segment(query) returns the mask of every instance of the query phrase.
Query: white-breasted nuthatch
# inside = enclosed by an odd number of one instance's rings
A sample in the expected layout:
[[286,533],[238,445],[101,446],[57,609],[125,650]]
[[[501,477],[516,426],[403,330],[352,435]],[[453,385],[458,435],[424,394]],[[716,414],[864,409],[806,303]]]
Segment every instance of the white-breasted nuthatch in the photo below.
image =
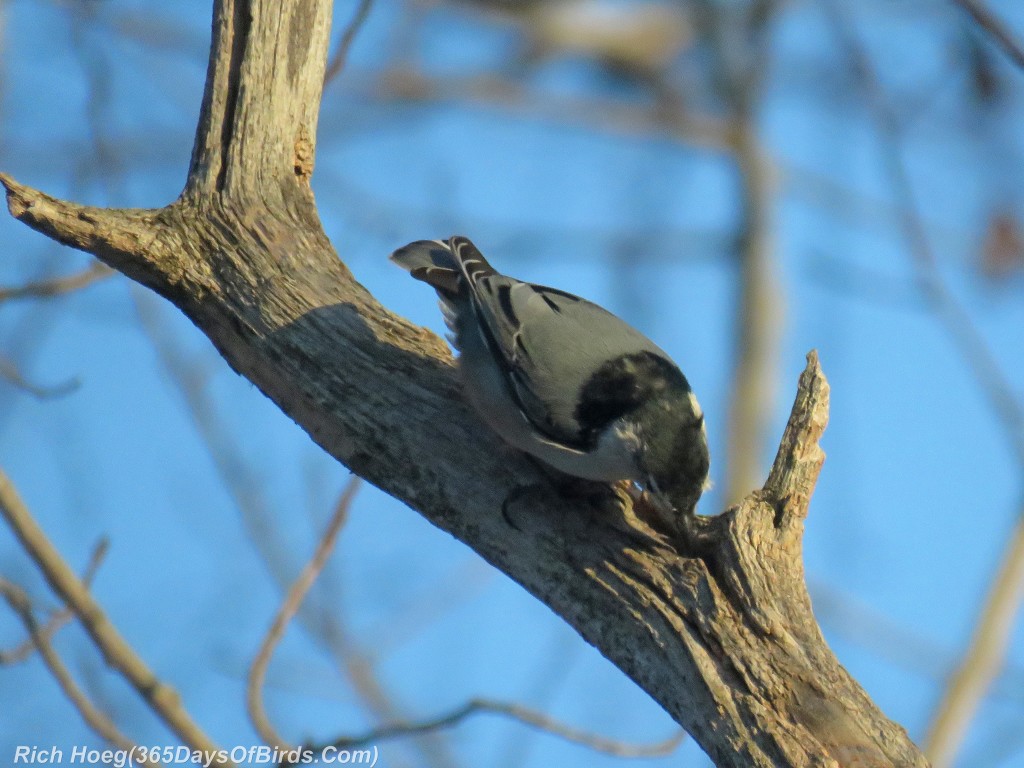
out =
[[446,241],[416,241],[392,253],[391,260],[437,291],[451,341],[459,352],[459,365],[467,398],[479,415],[505,441],[567,475],[594,481],[634,480],[680,515],[692,512],[708,480],[709,456],[702,412],[683,373],[656,344],[620,319],[595,304],[563,291],[523,282],[497,273],[467,237],[455,236]]

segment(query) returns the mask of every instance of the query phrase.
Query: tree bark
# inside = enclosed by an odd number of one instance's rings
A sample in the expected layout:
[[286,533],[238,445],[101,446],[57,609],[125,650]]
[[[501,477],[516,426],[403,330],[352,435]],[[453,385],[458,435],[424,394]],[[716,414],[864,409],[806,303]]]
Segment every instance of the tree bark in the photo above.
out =
[[99,209],[63,202],[2,176],[11,215],[53,239],[87,252],[172,301],[208,336],[233,369],[250,380],[339,461],[465,543],[544,602],[660,703],[721,766],[926,766],[925,760],[900,727],[887,719],[837,661],[819,633],[804,583],[801,542],[807,508],[824,456],[817,444],[827,419],[828,387],[814,352],[809,356],[778,456],[764,487],[716,518],[692,518],[684,536],[667,534],[646,523],[643,508],[622,492],[614,509],[598,510],[551,496],[526,495],[510,509],[518,527],[509,527],[500,510],[510,490],[538,479],[530,464],[501,445],[462,401],[450,353],[442,340],[390,313],[353,279],[322,231],[310,186],[319,101],[329,32],[331,0],[220,0],[215,3],[214,32],[207,84],[187,183],[180,198],[161,210]]

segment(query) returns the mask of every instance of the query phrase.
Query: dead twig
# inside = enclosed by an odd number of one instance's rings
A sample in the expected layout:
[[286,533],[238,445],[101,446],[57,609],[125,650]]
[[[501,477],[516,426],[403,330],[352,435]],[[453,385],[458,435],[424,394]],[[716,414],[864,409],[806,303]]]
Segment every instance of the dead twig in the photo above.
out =
[[[137,748],[133,741],[123,734],[104,712],[96,707],[83,690],[78,686],[69,670],[50,643],[52,632],[48,632],[46,626],[40,626],[35,618],[28,595],[21,588],[5,579],[0,578],[0,593],[14,612],[22,621],[30,637],[30,641],[57,682],[65,696],[78,711],[87,725],[107,742],[126,752],[134,752]],[[145,761],[146,765],[160,765],[155,762]]]
[[[109,548],[109,541],[104,537],[95,546],[82,576],[82,582],[87,588],[91,588],[93,580]],[[0,650],[0,666],[21,663],[29,658],[38,645],[30,636],[19,645],[7,651]],[[69,622],[74,616],[74,612],[65,605],[51,614],[47,620],[39,629],[41,636],[47,640],[51,639],[59,629]]]
[[258,734],[267,744],[285,751],[293,749],[277,732],[266,713],[263,700],[263,686],[268,666],[276,647],[292,619],[298,611],[305,597],[325,565],[335,545],[338,536],[347,519],[352,502],[360,486],[359,478],[353,476],[345,487],[327,527],[316,548],[312,558],[302,571],[288,592],[265,637],[251,665],[247,679],[246,702],[250,719]]
[[475,698],[443,715],[432,719],[411,723],[395,723],[381,726],[354,737],[342,737],[331,742],[309,747],[315,752],[320,752],[330,747],[341,749],[350,749],[384,740],[429,732],[456,726],[473,715],[484,713],[500,715],[598,752],[624,758],[653,758],[671,754],[685,738],[685,732],[681,731],[662,741],[649,744],[631,744],[607,738],[565,725],[548,716],[520,705],[483,698]]
[[324,79],[325,86],[343,70],[354,38],[365,22],[373,5],[373,0],[361,0],[352,18],[343,33],[337,48],[326,69]]
[[0,303],[13,300],[27,299],[50,298],[67,294],[84,288],[96,282],[112,276],[116,272],[98,261],[96,261],[86,269],[74,274],[42,280],[33,281],[16,286],[0,287]]
[[[52,589],[76,616],[103,656],[106,662],[126,679],[149,706],[189,748],[214,755],[224,754],[191,718],[183,706],[176,691],[157,677],[124,639],[92,596],[86,586],[75,574],[36,522],[20,498],[8,477],[0,470],[0,511],[25,550],[35,563]],[[230,761],[214,759],[212,764],[224,768],[234,766]]]
[[1017,66],[1024,68],[1024,48],[1018,40],[1010,33],[1005,24],[978,0],[955,0],[953,1],[972,17],[977,24],[989,34],[996,43]]

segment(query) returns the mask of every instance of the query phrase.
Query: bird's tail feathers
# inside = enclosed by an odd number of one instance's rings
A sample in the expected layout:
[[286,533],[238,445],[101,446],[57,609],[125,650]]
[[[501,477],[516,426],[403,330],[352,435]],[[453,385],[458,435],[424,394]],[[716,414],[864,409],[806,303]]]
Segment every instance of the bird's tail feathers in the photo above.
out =
[[425,282],[444,294],[453,295],[459,293],[459,282],[460,270],[447,241],[437,240],[422,240],[413,242],[394,251],[390,257],[391,261],[409,272],[416,279]]
[[453,269],[457,266],[447,240],[420,240],[408,244],[398,249],[391,254],[390,259],[399,266],[411,272],[415,269],[437,267]]
[[411,243],[395,251],[390,257],[393,262],[410,272],[413,277],[430,285],[442,294],[450,297],[460,293],[460,277],[464,277],[470,285],[483,277],[496,273],[472,242],[464,236],[454,236],[447,240],[422,240]]
[[463,236],[454,236],[449,239],[448,244],[451,253],[462,273],[470,284],[476,283],[479,279],[497,274],[474,244],[467,238]]

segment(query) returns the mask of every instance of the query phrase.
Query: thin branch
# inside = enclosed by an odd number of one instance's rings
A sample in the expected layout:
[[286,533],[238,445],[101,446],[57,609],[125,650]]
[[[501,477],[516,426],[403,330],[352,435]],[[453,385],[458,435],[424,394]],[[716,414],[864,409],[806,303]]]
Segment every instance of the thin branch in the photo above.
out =
[[898,124],[865,51],[831,0],[825,0],[825,6],[856,74],[882,133],[883,158],[899,204],[899,222],[916,270],[920,287],[989,400],[992,407],[1020,466],[1024,468],[1024,406],[1017,400],[1014,390],[969,314],[942,280],[926,228],[919,212],[911,182],[900,151],[900,136]]
[[[0,578],[0,592],[16,615],[20,618],[30,636],[31,641],[48,669],[57,682],[65,696],[76,708],[87,725],[107,742],[126,752],[134,753],[137,747],[130,739],[121,732],[108,716],[95,706],[84,691],[78,686],[69,670],[50,643],[50,634],[45,627],[40,627],[34,616],[30,600],[24,590],[5,579]],[[147,761],[146,765],[160,765]]]
[[631,134],[666,134],[682,143],[712,149],[722,149],[729,144],[734,126],[728,121],[705,115],[692,113],[687,109],[666,110],[659,104],[639,105],[610,98],[570,97],[563,94],[552,96],[527,88],[514,79],[491,74],[458,76],[433,76],[408,68],[394,68],[381,77],[375,75],[364,83],[362,91],[369,96],[384,100],[426,101],[467,103],[478,107],[492,107],[559,124],[586,123],[598,130]]
[[324,77],[325,86],[343,70],[347,61],[349,51],[356,35],[363,25],[372,7],[373,0],[359,0],[359,5],[349,23],[346,27],[341,38],[340,42],[334,55],[327,66]]
[[[882,133],[884,158],[902,213],[900,221],[915,266],[920,287],[986,395],[1014,451],[1018,465],[1024,470],[1024,409],[969,314],[941,279],[924,224],[919,214],[910,178],[900,151],[900,136],[895,117],[864,49],[833,2],[824,3],[840,41],[845,49]],[[925,744],[925,752],[935,768],[951,765],[986,692],[1002,667],[1019,607],[1024,595],[1024,509],[1022,505],[1002,561],[985,600],[972,640],[958,669],[951,678],[933,716]]]
[[275,649],[292,619],[298,611],[305,597],[325,565],[335,545],[338,535],[346,521],[353,499],[360,486],[359,478],[353,476],[344,489],[326,529],[316,548],[313,556],[293,584],[272,623],[251,666],[247,680],[246,703],[250,719],[261,738],[268,744],[285,751],[293,749],[278,733],[267,716],[263,700],[263,686],[268,666]]
[[737,178],[740,214],[736,227],[735,255],[737,270],[737,288],[732,383],[729,396],[723,501],[727,507],[738,503],[760,483],[774,397],[783,300],[773,260],[773,232],[774,172],[758,138],[758,116],[770,63],[767,39],[773,3],[751,3],[741,13],[705,0],[694,5],[699,34],[711,41],[713,83],[730,112],[732,129],[726,139]]
[[775,391],[775,369],[779,348],[782,305],[781,288],[774,274],[771,225],[772,191],[768,161],[763,155],[754,132],[753,114],[742,119],[734,151],[740,175],[744,210],[739,241],[739,297],[736,323],[733,385],[729,401],[728,433],[726,466],[728,471],[723,500],[727,506],[738,503],[759,483]]
[[115,274],[114,270],[97,261],[92,264],[86,269],[74,274],[50,279],[29,282],[18,286],[0,287],[0,303],[13,300],[24,299],[47,298],[65,295],[86,287]]
[[355,737],[343,737],[328,743],[309,747],[316,753],[328,748],[349,749],[384,740],[429,732],[455,726],[474,715],[484,713],[500,715],[600,753],[627,758],[648,758],[661,757],[672,753],[687,736],[683,730],[668,739],[651,744],[630,744],[607,738],[565,725],[548,716],[520,705],[483,698],[475,698],[444,715],[416,723],[395,723],[382,726]]
[[1012,35],[1003,22],[978,0],[952,0],[973,18],[976,23],[987,32],[1004,52],[1017,66],[1024,68],[1024,48],[1018,40]]
[[25,392],[40,400],[62,397],[71,393],[78,389],[80,383],[77,379],[73,378],[52,386],[45,386],[29,380],[19,369],[13,361],[5,358],[0,358],[0,378],[12,386]]
[[[87,588],[91,588],[93,580],[109,548],[109,541],[104,537],[95,546],[82,576],[82,582]],[[70,621],[74,616],[74,612],[65,605],[51,614],[43,626],[39,628],[40,635],[48,640],[52,638],[58,630]],[[0,650],[0,666],[20,663],[28,659],[36,648],[37,644],[30,636],[22,643],[8,651]]]
[[[219,753],[219,749],[193,720],[184,708],[176,691],[157,677],[124,639],[92,596],[86,586],[74,573],[28,511],[6,474],[0,471],[0,512],[26,551],[39,568],[52,589],[75,614],[109,665],[123,675],[148,705],[189,748],[209,753]],[[234,765],[229,761],[215,760],[213,764],[226,768]]]
[[951,765],[981,703],[1004,664],[1019,608],[1024,597],[1024,501],[1018,511],[1017,519],[997,572],[992,581],[975,628],[962,661],[948,682],[942,698],[935,710],[925,742],[925,752],[935,768]]

